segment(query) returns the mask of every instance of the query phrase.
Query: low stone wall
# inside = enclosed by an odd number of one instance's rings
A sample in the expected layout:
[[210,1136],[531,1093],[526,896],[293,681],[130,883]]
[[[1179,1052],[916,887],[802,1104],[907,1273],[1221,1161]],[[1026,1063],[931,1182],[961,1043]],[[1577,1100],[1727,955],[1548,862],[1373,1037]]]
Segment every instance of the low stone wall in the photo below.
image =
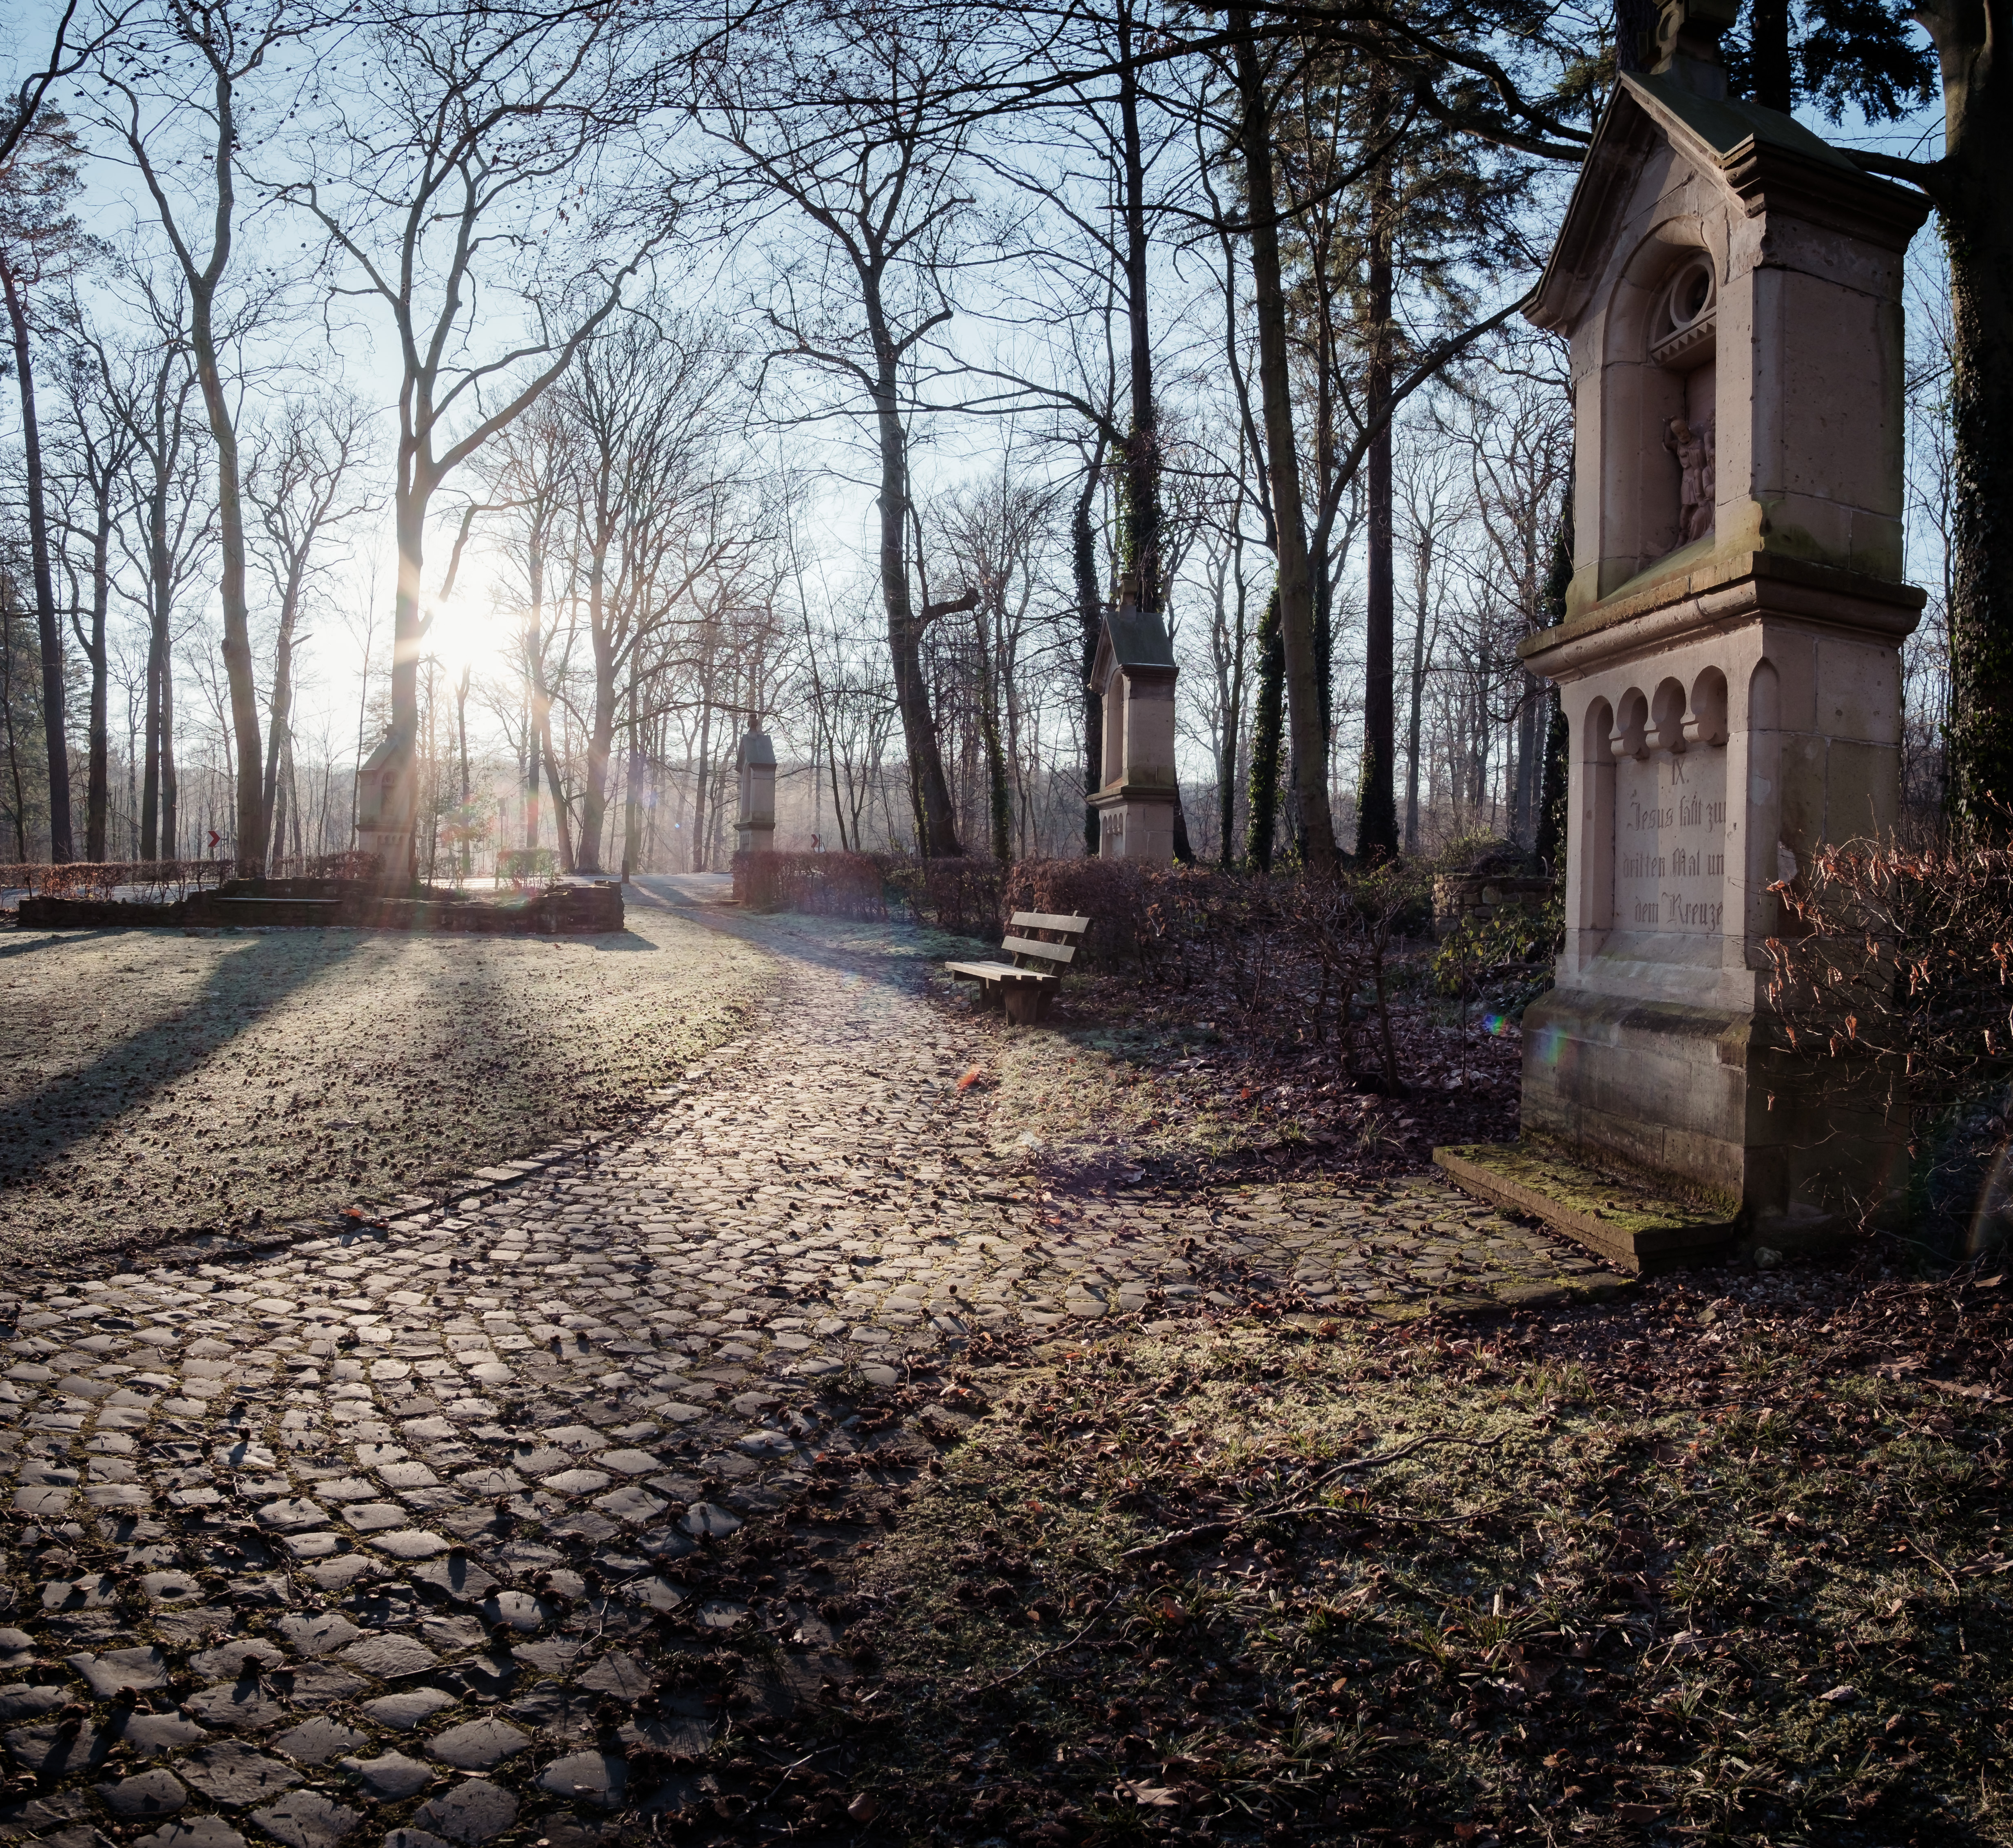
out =
[[495,934],[599,934],[623,930],[625,912],[619,883],[555,887],[514,903],[383,897],[332,881],[238,881],[166,903],[24,897],[19,912],[22,928],[50,929],[91,929],[145,927],[218,928],[234,926],[341,927],[387,930]]
[[1482,874],[1439,876],[1432,882],[1436,936],[1444,940],[1464,921],[1486,923],[1500,910],[1517,907],[1536,913],[1561,892],[1560,882],[1546,878]]

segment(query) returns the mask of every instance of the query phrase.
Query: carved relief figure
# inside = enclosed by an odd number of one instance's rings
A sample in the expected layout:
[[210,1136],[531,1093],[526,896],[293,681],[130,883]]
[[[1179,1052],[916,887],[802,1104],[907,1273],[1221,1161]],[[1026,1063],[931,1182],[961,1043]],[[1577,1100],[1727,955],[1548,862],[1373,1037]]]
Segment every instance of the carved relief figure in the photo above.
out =
[[1668,420],[1664,445],[1676,456],[1681,471],[1679,543],[1681,546],[1710,535],[1713,527],[1715,499],[1714,420],[1707,416],[1694,425],[1681,416]]

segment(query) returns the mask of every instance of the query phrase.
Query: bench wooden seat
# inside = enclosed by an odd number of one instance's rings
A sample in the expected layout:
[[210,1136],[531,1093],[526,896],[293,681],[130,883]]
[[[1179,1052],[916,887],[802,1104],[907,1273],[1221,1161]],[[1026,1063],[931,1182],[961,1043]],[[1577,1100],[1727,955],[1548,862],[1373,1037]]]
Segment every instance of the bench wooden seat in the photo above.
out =
[[1009,1019],[1018,1024],[1031,1024],[1041,1019],[1092,921],[1086,917],[1017,911],[1001,945],[1001,960],[948,963],[945,967],[955,979],[977,981],[988,999],[996,996],[1003,1001]]

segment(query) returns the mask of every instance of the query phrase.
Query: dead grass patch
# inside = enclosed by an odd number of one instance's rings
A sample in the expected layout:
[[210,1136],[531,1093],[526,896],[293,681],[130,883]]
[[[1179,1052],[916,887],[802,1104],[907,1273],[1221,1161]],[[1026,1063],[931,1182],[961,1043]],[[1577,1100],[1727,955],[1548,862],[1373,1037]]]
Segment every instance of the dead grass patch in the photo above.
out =
[[1650,1285],[1632,1310],[1497,1326],[1200,1330],[1096,1343],[1042,1364],[974,1370],[971,1384],[996,1401],[863,1572],[882,1674],[875,1700],[902,1715],[899,1729],[850,1757],[883,1804],[885,1839],[1021,1842],[1644,1839],[1843,1844],[2005,1840],[2000,1739],[2013,1692],[2003,1534],[2008,1314],[2000,1291],[1818,1278]]

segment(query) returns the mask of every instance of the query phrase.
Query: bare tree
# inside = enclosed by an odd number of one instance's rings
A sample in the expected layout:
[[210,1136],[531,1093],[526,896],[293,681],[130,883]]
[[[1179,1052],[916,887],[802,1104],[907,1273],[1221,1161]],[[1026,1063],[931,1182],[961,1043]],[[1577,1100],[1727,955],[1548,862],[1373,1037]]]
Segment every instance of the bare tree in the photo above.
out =
[[639,186],[627,160],[655,90],[637,24],[616,8],[581,5],[527,13],[376,2],[363,19],[368,54],[299,152],[310,173],[281,190],[316,220],[356,280],[345,291],[374,302],[394,330],[400,378],[393,502],[397,562],[391,675],[391,736],[396,777],[392,831],[406,838],[403,864],[386,868],[395,882],[415,877],[420,663],[431,617],[421,595],[425,538],[433,499],[445,480],[538,402],[613,311],[640,266],[672,234],[678,211],[662,191]]
[[135,518],[120,524],[117,538],[138,584],[124,593],[141,606],[147,634],[144,764],[139,824],[141,858],[172,857],[177,836],[177,789],[173,749],[173,620],[184,586],[206,554],[213,534],[209,498],[201,485],[203,431],[195,409],[200,390],[186,335],[186,297],[177,278],[158,291],[145,276],[138,277],[140,320],[152,333],[120,344],[93,337],[85,343],[98,374],[98,388],[131,440],[127,497]]
[[570,375],[559,388],[554,406],[569,444],[570,517],[576,528],[592,678],[577,870],[599,873],[610,769],[620,704],[639,710],[635,681],[645,652],[700,580],[760,542],[760,531],[745,519],[721,441],[737,356],[712,322],[655,304],[619,317],[581,349]]
[[251,554],[267,578],[274,601],[274,640],[263,767],[259,785],[260,817],[258,838],[266,844],[268,862],[281,856],[279,829],[281,766],[291,735],[298,625],[316,576],[329,569],[330,560],[316,557],[333,531],[370,509],[376,502],[354,479],[367,450],[366,413],[353,398],[327,392],[316,398],[288,399],[271,425],[259,434],[245,474],[244,492],[258,523]]
[[880,580],[896,703],[904,732],[918,845],[928,855],[962,853],[922,661],[923,638],[931,623],[972,606],[967,597],[918,604],[911,583],[910,382],[919,345],[953,313],[942,288],[959,220],[971,202],[956,180],[964,116],[955,104],[967,36],[960,20],[886,7],[822,5],[796,15],[797,30],[727,45],[703,69],[706,126],[739,157],[738,198],[782,202],[820,234],[810,249],[777,259],[767,316],[781,339],[775,357],[797,360],[865,397],[877,453]]
[[133,39],[99,59],[97,76],[114,105],[108,117],[142,181],[188,292],[189,341],[209,425],[216,477],[215,517],[219,549],[222,652],[236,763],[235,854],[247,873],[263,868],[269,810],[263,805],[259,715],[247,588],[247,549],[235,381],[226,378],[225,356],[260,316],[272,285],[269,273],[231,297],[227,291],[238,244],[238,173],[252,130],[244,91],[280,50],[318,27],[315,10],[291,0],[163,0],[134,23]]
[[944,498],[927,523],[936,549],[975,594],[970,613],[977,728],[985,767],[985,812],[992,854],[1003,863],[1014,857],[1014,784],[1020,761],[1019,710],[1023,652],[1040,588],[1039,557],[1055,521],[1054,491],[1017,471],[1010,451],[989,477]]
[[30,313],[34,292],[66,279],[86,245],[80,226],[69,207],[83,184],[78,169],[81,146],[61,114],[44,109],[30,120],[26,86],[23,98],[0,127],[9,153],[0,169],[0,290],[7,310],[21,417],[34,601],[41,656],[51,857],[59,863],[74,858],[63,686],[62,638],[58,625],[34,367]]
[[1409,564],[1412,628],[1407,691],[1406,789],[1403,846],[1407,856],[1418,853],[1421,842],[1421,747],[1426,677],[1436,649],[1449,576],[1445,551],[1451,534],[1471,510],[1457,449],[1433,438],[1428,428],[1408,433],[1415,438],[1399,453],[1395,492],[1397,548]]
[[[63,524],[70,570],[80,582],[71,599],[70,627],[91,670],[88,713],[85,858],[93,863],[105,860],[109,800],[109,690],[111,665],[109,627],[114,529],[127,509],[126,471],[134,451],[132,432],[104,390],[92,339],[81,332],[85,323],[80,306],[73,298],[67,317],[70,328],[79,331],[62,372],[63,413],[58,435],[70,490]],[[74,555],[80,547],[84,556],[80,568]]]

